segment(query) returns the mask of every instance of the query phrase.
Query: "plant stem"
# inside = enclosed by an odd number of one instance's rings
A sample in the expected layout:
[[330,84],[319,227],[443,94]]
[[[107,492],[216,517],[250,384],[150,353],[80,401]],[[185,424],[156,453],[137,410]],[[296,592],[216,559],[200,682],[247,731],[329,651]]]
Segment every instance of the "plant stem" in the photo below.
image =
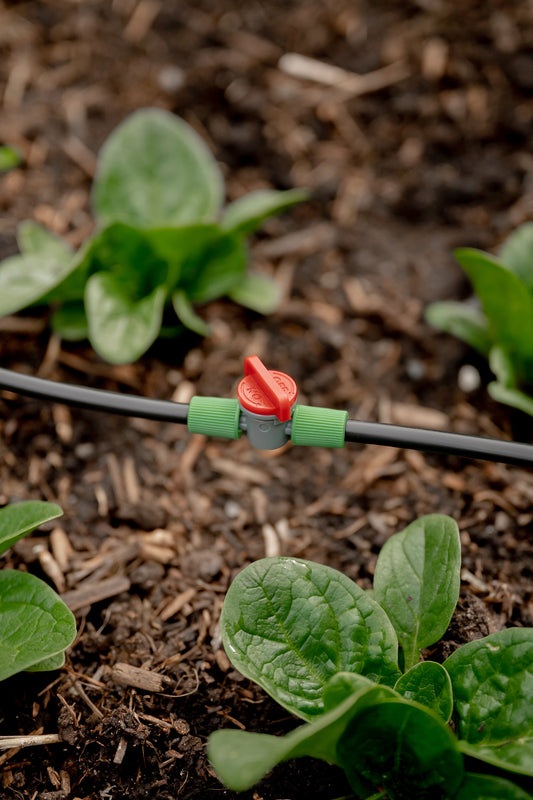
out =
[[368,800],[381,800],[381,798],[385,798],[387,796],[387,792],[386,790],[382,790],[365,799]]

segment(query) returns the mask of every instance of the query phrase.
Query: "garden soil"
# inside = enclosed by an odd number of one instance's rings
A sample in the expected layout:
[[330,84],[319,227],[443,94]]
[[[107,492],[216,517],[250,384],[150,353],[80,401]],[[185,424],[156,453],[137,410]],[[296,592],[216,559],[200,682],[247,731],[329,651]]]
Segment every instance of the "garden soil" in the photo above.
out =
[[[86,344],[65,344],[49,334],[44,316],[35,313],[0,319],[1,366],[63,382],[185,402],[194,394],[234,396],[245,356],[253,353],[296,378],[303,403],[349,410],[350,416],[532,442],[531,420],[496,404],[486,395],[487,370],[463,344],[431,330],[422,316],[429,301],[468,298],[470,289],[451,253],[456,245],[495,249],[512,229],[533,216],[533,158],[530,151],[533,114],[533,23],[530,3],[438,0],[179,0],[31,0],[0,3],[0,141],[20,147],[23,165],[0,179],[0,257],[16,252],[16,226],[26,217],[43,223],[77,247],[93,231],[89,195],[98,149],[117,123],[142,106],[166,107],[188,121],[212,149],[226,176],[228,201],[255,189],[308,187],[311,200],[265,225],[251,243],[251,263],[279,280],[284,295],[278,311],[265,319],[223,300],[199,310],[212,327],[212,335],[160,341],[138,364],[114,367],[103,363]],[[190,435],[184,427],[67,408],[2,392],[0,402],[0,503],[40,498],[60,503],[65,517],[15,545],[2,564],[34,573],[54,585],[77,615],[78,637],[61,672],[15,676],[2,684],[1,735],[57,734],[57,743],[0,752],[0,796],[6,800],[208,800],[237,798],[220,785],[204,754],[208,735],[221,726],[282,734],[298,723],[232,668],[222,648],[218,618],[228,584],[243,566],[264,555],[287,554],[328,563],[369,589],[378,552],[388,537],[424,513],[449,513],[460,526],[463,555],[461,595],[448,635],[429,655],[440,661],[462,643],[505,627],[533,625],[533,473],[524,469],[376,446],[349,445],[343,450],[291,448],[269,453],[253,450],[244,439],[232,443]],[[338,769],[306,759],[280,766],[241,800],[332,800],[350,792]]]

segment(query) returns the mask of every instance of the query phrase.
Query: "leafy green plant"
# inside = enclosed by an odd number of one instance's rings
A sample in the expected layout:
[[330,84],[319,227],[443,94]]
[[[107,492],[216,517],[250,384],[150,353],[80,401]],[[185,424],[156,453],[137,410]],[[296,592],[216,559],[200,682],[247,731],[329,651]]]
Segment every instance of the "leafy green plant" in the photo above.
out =
[[[32,575],[5,568],[0,573],[0,681],[23,670],[42,671],[60,668],[64,662],[64,652],[73,642],[76,632],[74,617],[71,612],[55,592],[43,581]],[[37,501],[28,501],[9,505],[0,509],[0,555],[18,540],[46,522],[61,516],[62,510],[55,504]]]
[[426,319],[438,329],[453,334],[467,343],[487,358],[496,380],[489,384],[488,391],[494,399],[533,415],[533,223],[526,223],[516,229],[504,242],[497,258],[477,249],[465,248],[455,250],[454,255],[466,273],[481,304],[481,310],[466,303],[450,301],[434,303],[426,311]]
[[[66,242],[32,221],[22,222],[17,233],[20,253],[0,263],[0,315],[11,314],[34,304],[52,307],[51,328],[65,339],[76,340],[88,338],[101,357],[112,363],[128,363],[140,357],[160,335],[176,335],[184,326],[204,336],[210,331],[193,307],[225,295],[261,313],[271,313],[279,302],[279,286],[267,276],[248,270],[247,237],[267,218],[307,198],[301,190],[252,192],[223,209],[224,181],[216,161],[192,128],[174,115],[159,109],[144,109],[134,113],[118,126],[101,148],[92,191],[92,203],[97,231],[74,253]],[[165,312],[174,319],[163,326]]]
[[17,148],[9,145],[0,145],[0,173],[9,171],[17,167],[21,164],[22,158],[20,153]]
[[419,519],[385,543],[377,561],[373,593],[365,592],[343,574],[327,566],[291,557],[268,558],[253,563],[236,576],[227,594],[220,619],[224,647],[235,668],[257,683],[285,708],[307,722],[283,737],[234,730],[215,731],[209,738],[208,755],[222,782],[233,791],[249,789],[279,762],[308,755],[343,767],[356,798],[487,800],[532,800],[511,778],[493,774],[496,768],[533,777],[533,629],[510,628],[458,648],[443,664],[420,660],[420,650],[435,644],[446,631],[460,594],[460,535],[454,519],[441,515],[430,515]]

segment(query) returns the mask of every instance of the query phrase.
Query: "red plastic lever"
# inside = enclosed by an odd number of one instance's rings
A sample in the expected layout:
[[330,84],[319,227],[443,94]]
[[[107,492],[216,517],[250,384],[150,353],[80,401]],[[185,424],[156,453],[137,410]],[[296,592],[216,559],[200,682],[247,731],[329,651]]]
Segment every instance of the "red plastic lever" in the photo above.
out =
[[256,414],[275,416],[281,421],[289,421],[291,417],[291,410],[297,396],[297,387],[295,381],[285,373],[267,369],[257,355],[245,358],[244,365],[245,378],[240,381],[237,391],[239,401],[244,408]]

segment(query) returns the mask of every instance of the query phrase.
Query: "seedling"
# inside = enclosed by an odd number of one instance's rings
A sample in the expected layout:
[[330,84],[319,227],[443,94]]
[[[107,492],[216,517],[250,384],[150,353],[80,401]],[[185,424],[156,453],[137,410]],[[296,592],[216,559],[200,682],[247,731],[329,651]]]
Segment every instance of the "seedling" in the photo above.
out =
[[490,367],[497,379],[488,385],[488,391],[495,400],[533,415],[533,223],[526,223],[515,230],[505,241],[497,258],[483,251],[467,248],[457,250],[453,253],[470,280],[483,310],[466,303],[450,301],[434,303],[427,309],[426,318],[434,326],[463,340],[488,359]]
[[219,167],[207,147],[190,126],[172,114],[158,109],[143,109],[132,114],[111,134],[100,152],[91,196],[97,230],[75,254],[65,241],[31,220],[20,224],[18,234],[20,253],[0,263],[0,315],[10,314],[32,305],[46,305],[52,309],[50,325],[58,335],[70,340],[88,339],[101,357],[112,363],[127,363],[138,359],[160,335],[174,336],[185,327],[205,336],[210,330],[193,308],[225,295],[260,313],[271,313],[279,300],[279,286],[265,275],[248,270],[247,238],[264,220],[307,198],[302,190],[252,192],[223,209],[224,183]]
[[317,757],[343,768],[356,798],[387,798],[391,800],[421,800],[425,798],[524,800],[531,797],[508,777],[489,774],[497,769],[533,777],[533,628],[509,628],[458,648],[443,664],[420,660],[421,650],[435,644],[446,631],[458,599],[460,579],[460,539],[456,521],[443,515],[429,515],[416,521],[386,542],[376,564],[373,593],[366,592],[341,573],[324,565],[289,557],[267,558],[254,563],[238,574],[227,593],[221,616],[222,640],[232,664],[245,676],[254,681],[286,709],[306,722],[284,737],[233,730],[215,731],[208,741],[208,755],[223,784],[236,792],[250,788],[278,763],[301,756]]
[[[0,681],[23,670],[42,671],[56,669],[64,665],[65,651],[73,642],[76,632],[74,617],[71,612],[55,592],[43,581],[32,575],[5,568],[0,573]],[[37,501],[28,501],[9,505],[0,509],[0,554],[4,553],[17,541],[44,523],[61,516],[62,510],[55,504]]]

